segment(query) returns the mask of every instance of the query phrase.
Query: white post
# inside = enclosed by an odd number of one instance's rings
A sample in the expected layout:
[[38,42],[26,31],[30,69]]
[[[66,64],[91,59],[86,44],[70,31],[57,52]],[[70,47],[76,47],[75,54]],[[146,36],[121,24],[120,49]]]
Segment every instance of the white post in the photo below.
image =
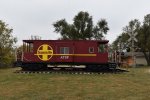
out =
[[132,55],[133,63],[133,67],[136,67],[135,59],[136,60],[135,56],[134,43],[134,35],[132,31],[132,35],[131,39],[132,37],[131,43],[132,41]]

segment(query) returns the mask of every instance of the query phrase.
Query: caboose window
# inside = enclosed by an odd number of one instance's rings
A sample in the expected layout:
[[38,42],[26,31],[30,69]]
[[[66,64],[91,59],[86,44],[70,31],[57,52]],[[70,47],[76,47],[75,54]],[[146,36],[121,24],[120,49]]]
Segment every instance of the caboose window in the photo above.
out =
[[33,52],[33,43],[25,43],[24,41],[23,46],[23,51],[26,52]]
[[60,47],[60,54],[69,54],[69,47]]
[[107,45],[105,44],[99,44],[98,48],[98,52],[101,53],[107,52]]
[[94,53],[94,47],[89,47],[89,53]]
[[33,43],[30,43],[29,46],[30,49],[29,52],[33,52]]

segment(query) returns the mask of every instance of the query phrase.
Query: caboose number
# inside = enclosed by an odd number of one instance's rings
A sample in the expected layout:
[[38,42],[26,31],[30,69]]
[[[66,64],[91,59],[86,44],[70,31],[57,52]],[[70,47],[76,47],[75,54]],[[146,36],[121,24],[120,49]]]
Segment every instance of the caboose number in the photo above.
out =
[[69,59],[69,56],[60,56],[60,59]]

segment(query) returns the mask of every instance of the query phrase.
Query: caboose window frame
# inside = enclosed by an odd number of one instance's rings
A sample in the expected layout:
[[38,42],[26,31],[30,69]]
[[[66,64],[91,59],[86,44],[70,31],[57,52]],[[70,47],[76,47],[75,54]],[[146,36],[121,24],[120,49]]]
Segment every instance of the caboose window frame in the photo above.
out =
[[34,44],[31,42],[27,43],[29,42],[23,42],[23,52],[31,52],[32,53],[33,52]]
[[94,47],[89,47],[89,53],[94,53]]
[[107,44],[99,44],[98,47],[98,53],[103,53],[108,52],[107,48]]
[[70,52],[70,48],[68,47],[60,47],[60,54],[69,54]]
[[29,46],[30,49],[29,52],[33,52],[34,45],[32,44],[34,43],[30,43]]

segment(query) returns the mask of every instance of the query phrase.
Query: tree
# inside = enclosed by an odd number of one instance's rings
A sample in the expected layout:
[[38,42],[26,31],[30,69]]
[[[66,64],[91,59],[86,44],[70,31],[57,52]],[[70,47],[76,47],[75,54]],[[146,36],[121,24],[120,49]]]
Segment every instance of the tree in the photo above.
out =
[[135,20],[131,20],[128,25],[123,28],[123,32],[126,33],[133,33],[133,34],[138,31],[140,27],[140,23],[138,19],[133,19]]
[[97,39],[101,39],[103,36],[103,34],[106,34],[109,29],[107,25],[107,24],[106,20],[103,19],[96,24],[98,25],[94,26],[93,23],[92,16],[89,15],[88,12],[82,12],[82,11],[78,13],[73,19],[73,24],[68,24],[65,19],[60,20],[54,23],[53,25],[55,29],[56,34],[57,33],[60,33],[61,35],[61,39],[74,40],[86,40]]
[[[113,47],[117,48],[117,46],[119,43],[120,41],[123,45],[124,43],[124,49],[127,48],[127,50],[130,46],[131,48],[131,43],[128,42],[128,39],[131,37],[128,35],[133,33],[134,34],[139,31],[140,27],[140,21],[139,23],[138,19],[133,19],[135,20],[131,20],[127,26],[123,27],[123,30],[122,35],[121,33],[113,43],[114,46]],[[137,45],[136,43],[135,45]]]
[[17,40],[17,39],[13,37],[11,33],[12,33],[13,29],[8,28],[8,24],[7,24],[1,20],[0,21],[0,67],[2,67],[6,66],[10,64],[14,58],[12,57],[14,57],[13,54],[13,46],[15,42],[16,44]]
[[76,38],[69,33],[72,31],[74,30],[71,30],[71,28],[72,26],[67,23],[65,19],[61,19],[63,20],[57,21],[57,22],[53,24],[55,28],[55,32],[59,33],[59,31],[63,39]]
[[[150,66],[150,14],[149,14],[145,16],[144,19],[142,26],[141,24],[137,19],[131,20],[127,26],[123,28],[123,32],[120,36],[121,38],[121,42],[126,43],[124,44],[128,44],[127,41],[129,39],[129,35],[127,34],[134,32],[132,33],[136,33],[137,31],[138,35],[136,37],[138,41],[139,42],[135,43],[135,46],[141,49],[139,50],[142,52],[143,52],[144,55],[146,59],[148,66]],[[117,47],[118,41],[119,43],[119,38],[117,38],[113,43],[113,47]],[[131,46],[131,45],[132,44],[128,45]]]
[[143,24],[140,29],[138,33],[138,45],[141,49],[141,50],[143,53],[146,59],[148,65],[150,66],[150,14],[149,14],[145,16],[144,19]]
[[101,39],[105,36],[103,35],[106,34],[109,29],[107,23],[105,19],[100,19],[102,20],[98,21],[97,25],[94,27],[93,32],[94,38],[97,40]]
[[[135,20],[131,20],[128,25],[123,28],[123,32],[121,38],[122,41],[121,42],[125,44],[127,49],[129,50],[130,49],[131,50],[130,46],[131,48],[132,46],[132,40],[130,41],[128,41],[130,37],[129,35],[133,35],[137,33],[138,33],[139,30],[141,26],[140,27],[141,24],[138,19],[133,19]],[[137,47],[137,43],[133,41],[134,43],[134,48]]]

